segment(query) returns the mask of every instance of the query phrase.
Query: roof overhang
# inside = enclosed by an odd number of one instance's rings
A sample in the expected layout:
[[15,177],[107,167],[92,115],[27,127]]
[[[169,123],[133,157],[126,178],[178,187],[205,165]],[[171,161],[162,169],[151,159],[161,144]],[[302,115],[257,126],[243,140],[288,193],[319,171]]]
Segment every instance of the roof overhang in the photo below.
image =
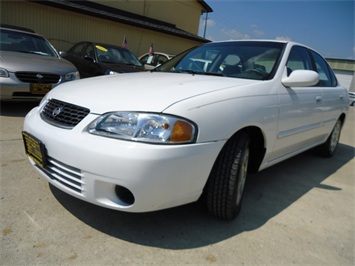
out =
[[[186,39],[197,41],[203,43],[209,42],[209,40],[183,30],[176,27],[176,25],[172,24],[162,21],[138,15],[128,12],[103,5],[96,3],[88,1],[76,1],[54,0],[46,0],[42,1],[29,1],[44,5],[62,9],[103,19],[118,22],[129,25],[147,29],[158,32],[180,37]],[[205,2],[201,0],[197,0],[203,8],[202,12],[212,12],[212,10]]]
[[201,0],[197,0],[203,8],[204,9],[200,12],[203,13],[209,13],[214,11],[212,9],[205,1]]

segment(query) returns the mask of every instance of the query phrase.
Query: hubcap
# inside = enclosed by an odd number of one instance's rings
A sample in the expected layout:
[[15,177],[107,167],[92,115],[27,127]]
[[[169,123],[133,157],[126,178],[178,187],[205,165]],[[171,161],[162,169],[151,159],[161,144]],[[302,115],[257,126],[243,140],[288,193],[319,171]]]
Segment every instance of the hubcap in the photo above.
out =
[[335,126],[331,135],[330,144],[329,148],[332,153],[335,149],[338,143],[340,135],[340,129],[341,127],[340,122],[337,122]]

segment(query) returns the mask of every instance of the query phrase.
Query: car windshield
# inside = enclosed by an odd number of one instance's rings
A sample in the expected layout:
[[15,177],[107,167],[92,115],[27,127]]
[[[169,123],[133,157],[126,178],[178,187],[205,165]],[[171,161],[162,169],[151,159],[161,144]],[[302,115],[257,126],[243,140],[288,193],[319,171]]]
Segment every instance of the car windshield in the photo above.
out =
[[157,68],[156,71],[186,73],[223,76],[229,77],[262,80],[272,79],[279,63],[285,44],[276,42],[250,41],[241,41],[231,42],[209,43],[187,51],[175,57],[163,65]]
[[1,29],[1,37],[0,50],[3,51],[15,52],[36,54],[43,56],[58,57],[56,52],[49,42],[47,40],[40,36],[9,30]]
[[123,48],[113,46],[101,45],[97,45],[95,46],[98,57],[98,61],[103,63],[107,63],[120,64],[129,65],[142,66],[141,62],[128,50]]

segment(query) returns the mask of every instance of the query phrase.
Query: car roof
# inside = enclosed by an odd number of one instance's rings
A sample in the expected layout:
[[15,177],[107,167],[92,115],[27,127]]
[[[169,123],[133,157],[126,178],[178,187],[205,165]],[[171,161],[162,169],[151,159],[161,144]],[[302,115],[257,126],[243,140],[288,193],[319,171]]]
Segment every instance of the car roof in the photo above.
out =
[[0,27],[3,28],[12,30],[21,31],[28,33],[28,32],[31,33],[35,33],[35,31],[31,29],[23,27],[11,25],[5,24],[0,24]]
[[216,43],[224,43],[249,42],[259,42],[280,43],[284,44],[297,45],[302,46],[309,49],[314,50],[314,49],[304,44],[293,41],[287,40],[282,40],[264,39],[245,39],[241,40],[231,40],[213,41],[202,45],[206,45]]
[[[176,55],[162,52],[155,52],[154,50],[153,54],[160,55],[164,55],[168,57],[173,57]],[[145,53],[139,56],[139,58],[143,57],[149,54],[149,52],[148,52],[146,53]]]
[[108,46],[118,48],[120,48],[125,49],[123,48],[119,45],[110,44],[106,43],[97,42],[93,41],[81,41],[74,44],[75,45],[76,45],[80,43],[90,43],[94,45],[103,46]]
[[213,41],[205,44],[219,43],[223,43],[238,42],[267,42],[284,43],[288,43],[291,41],[281,40],[264,39],[244,39],[240,40],[229,40]]
[[17,32],[25,34],[27,34],[43,38],[46,38],[42,35],[37,33],[31,29],[26,28],[22,27],[15,26],[4,24],[0,24],[0,29],[3,30],[8,30],[13,32]]
[[[163,55],[174,56],[172,54],[161,52],[155,52],[154,50],[153,54],[159,54]],[[150,52],[146,53],[144,54],[150,54],[148,53]]]
[[313,50],[315,50],[310,47],[301,43],[296,42],[288,40],[284,40],[266,39],[245,39],[241,40],[229,40],[215,41],[207,43],[206,44],[220,43],[224,43],[241,42],[261,42],[278,43],[287,44],[304,46],[305,47]]

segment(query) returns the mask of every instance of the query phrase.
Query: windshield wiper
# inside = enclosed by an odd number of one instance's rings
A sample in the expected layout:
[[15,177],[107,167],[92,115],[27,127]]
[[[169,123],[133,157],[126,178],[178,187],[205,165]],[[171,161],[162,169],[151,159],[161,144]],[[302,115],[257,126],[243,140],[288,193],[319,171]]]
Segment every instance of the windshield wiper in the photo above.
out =
[[45,56],[51,56],[47,53],[46,53],[39,51],[27,51],[21,50],[19,51],[15,51],[18,52],[22,53],[35,54]]
[[201,73],[193,70],[187,69],[178,69],[180,70],[175,70],[171,72],[182,73],[194,74],[198,74]]
[[51,56],[47,53],[46,53],[39,51],[29,51],[29,53],[38,54],[38,55],[47,56]]
[[135,63],[126,63],[123,65],[130,66],[141,67],[141,65],[133,64]]
[[194,75],[202,75],[219,76],[226,76],[222,73],[212,72],[206,72],[196,71],[188,69],[184,69],[174,70],[166,71],[168,70],[163,71],[159,69],[155,68],[155,69],[148,70],[151,72],[161,72],[172,73],[170,72],[177,73],[186,73]]
[[198,75],[202,75],[219,76],[224,76],[224,74],[215,72],[209,72],[197,71],[186,69],[182,69],[184,70],[176,70],[172,72],[182,73],[186,73],[196,75],[194,74]]
[[201,74],[215,76],[226,76],[222,73],[212,72],[201,72]]

